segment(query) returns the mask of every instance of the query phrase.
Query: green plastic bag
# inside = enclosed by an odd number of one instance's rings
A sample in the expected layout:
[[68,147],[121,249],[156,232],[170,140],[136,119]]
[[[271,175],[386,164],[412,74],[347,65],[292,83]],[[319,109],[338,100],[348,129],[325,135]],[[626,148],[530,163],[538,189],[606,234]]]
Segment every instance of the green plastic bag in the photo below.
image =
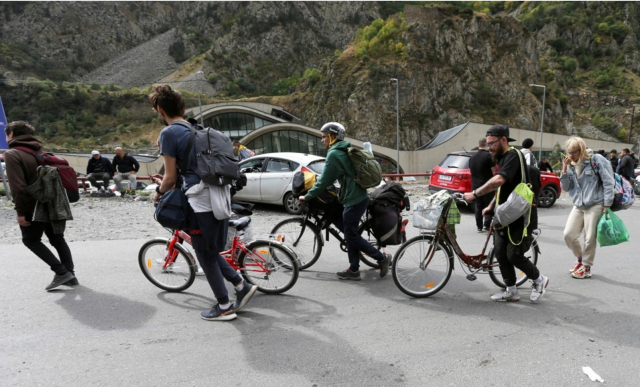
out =
[[597,228],[597,240],[601,247],[615,245],[629,241],[629,234],[622,220],[608,208],[605,213],[599,220]]

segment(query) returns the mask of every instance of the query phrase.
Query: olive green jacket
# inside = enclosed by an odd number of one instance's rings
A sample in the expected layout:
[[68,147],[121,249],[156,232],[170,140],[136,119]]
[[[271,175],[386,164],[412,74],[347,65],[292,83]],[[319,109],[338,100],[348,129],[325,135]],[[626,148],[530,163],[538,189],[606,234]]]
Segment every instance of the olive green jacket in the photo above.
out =
[[329,149],[326,159],[324,170],[314,185],[305,196],[306,202],[316,197],[332,184],[335,180],[339,180],[340,186],[340,193],[339,200],[345,206],[353,206],[368,198],[367,191],[355,182],[350,176],[355,176],[355,171],[347,152],[347,148],[351,146],[350,142],[342,141],[336,141]]

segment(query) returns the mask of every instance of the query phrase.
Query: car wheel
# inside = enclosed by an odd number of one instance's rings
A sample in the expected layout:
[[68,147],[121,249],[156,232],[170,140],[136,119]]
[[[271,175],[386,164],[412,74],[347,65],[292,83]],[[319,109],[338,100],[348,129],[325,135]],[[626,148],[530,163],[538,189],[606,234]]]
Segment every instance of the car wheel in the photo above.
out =
[[549,186],[547,186],[540,192],[537,205],[541,208],[547,208],[552,206],[555,202],[557,198],[557,193],[555,189]]
[[289,214],[297,215],[301,213],[305,204],[300,202],[297,196],[293,195],[293,192],[288,192],[284,197],[283,203],[286,210]]

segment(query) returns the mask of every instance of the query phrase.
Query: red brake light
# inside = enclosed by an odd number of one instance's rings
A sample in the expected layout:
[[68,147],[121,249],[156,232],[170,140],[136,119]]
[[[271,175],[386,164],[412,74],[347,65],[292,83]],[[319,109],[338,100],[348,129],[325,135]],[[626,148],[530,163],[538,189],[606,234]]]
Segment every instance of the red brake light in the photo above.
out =
[[314,173],[314,172],[307,168],[303,166],[301,169],[302,172],[305,172]]

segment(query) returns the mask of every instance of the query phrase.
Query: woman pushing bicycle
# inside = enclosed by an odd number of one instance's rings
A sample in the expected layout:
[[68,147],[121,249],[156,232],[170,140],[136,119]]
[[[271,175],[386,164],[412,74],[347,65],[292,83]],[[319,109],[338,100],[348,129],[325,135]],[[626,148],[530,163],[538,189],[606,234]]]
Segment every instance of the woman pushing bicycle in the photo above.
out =
[[342,227],[346,242],[350,267],[344,271],[336,273],[339,279],[361,281],[359,267],[361,251],[380,263],[380,277],[384,277],[388,273],[391,257],[387,254],[380,251],[359,235],[359,222],[366,210],[369,201],[368,192],[348,176],[355,176],[355,171],[346,150],[352,145],[344,140],[346,130],[340,123],[330,122],[321,127],[322,143],[328,150],[326,159],[325,168],[313,187],[303,196],[298,199],[302,202],[308,201],[316,197],[337,179],[340,181],[341,188],[339,199],[344,206],[342,217]]

